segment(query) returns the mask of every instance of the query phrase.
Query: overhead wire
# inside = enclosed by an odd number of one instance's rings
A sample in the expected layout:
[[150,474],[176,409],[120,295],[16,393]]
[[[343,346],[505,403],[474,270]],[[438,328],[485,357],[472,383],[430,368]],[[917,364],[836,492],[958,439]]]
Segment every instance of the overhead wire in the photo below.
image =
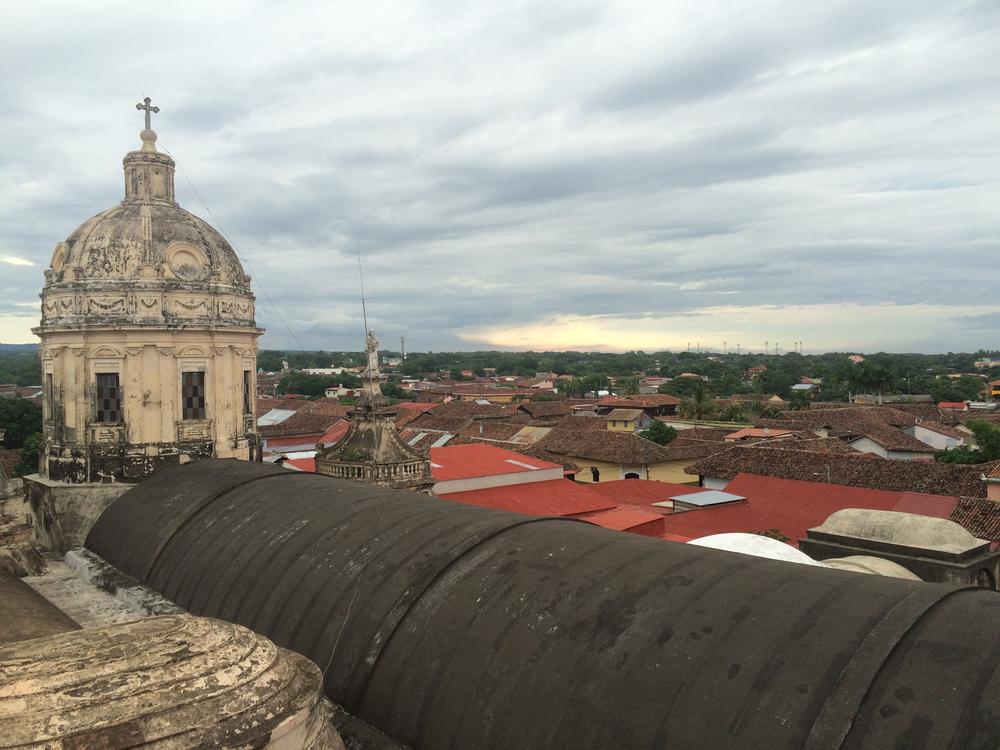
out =
[[[234,250],[238,257],[250,271],[257,284],[275,315],[295,342],[299,351],[306,351],[301,342],[273,301],[264,284],[261,277],[257,274],[250,260],[238,248],[225,231],[220,221],[198,191],[182,166],[174,159],[175,163],[189,187],[212,220],[213,225]],[[173,159],[172,154],[160,143],[159,148]]]

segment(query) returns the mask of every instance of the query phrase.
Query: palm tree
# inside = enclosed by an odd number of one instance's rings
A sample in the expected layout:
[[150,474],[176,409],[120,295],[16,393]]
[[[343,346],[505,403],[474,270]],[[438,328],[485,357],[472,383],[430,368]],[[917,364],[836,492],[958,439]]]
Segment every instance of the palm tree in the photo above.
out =
[[695,389],[691,396],[684,399],[680,405],[679,410],[682,417],[690,419],[700,420],[704,420],[713,416],[717,409],[714,399],[706,392],[703,386],[700,383]]
[[748,420],[746,413],[739,403],[729,403],[718,413],[718,417],[721,421],[732,422],[747,422]]
[[780,410],[765,401],[750,401],[743,404],[742,408],[748,420],[753,421],[760,419],[776,418],[781,416]]

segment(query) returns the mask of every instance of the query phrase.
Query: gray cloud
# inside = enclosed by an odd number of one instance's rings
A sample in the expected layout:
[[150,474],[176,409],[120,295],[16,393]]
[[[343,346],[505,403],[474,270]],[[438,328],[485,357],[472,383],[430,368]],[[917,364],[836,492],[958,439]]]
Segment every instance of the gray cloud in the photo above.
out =
[[[949,308],[909,325],[881,324],[884,348],[953,350],[995,346],[995,320],[980,310],[995,304],[1000,159],[990,103],[1000,82],[1000,13],[992,2],[876,4],[842,0],[821,7],[787,1],[646,3],[370,3],[332,7],[320,2],[252,3],[235,14],[223,4],[149,7],[109,0],[93,7],[53,1],[6,9],[0,37],[0,98],[6,125],[0,144],[0,253],[28,258],[36,267],[0,265],[0,340],[28,340],[25,304],[34,302],[53,246],[87,217],[121,200],[120,156],[136,146],[141,120],[131,107],[146,93],[162,108],[155,127],[182,169],[176,184],[182,205],[221,227],[253,268],[266,346],[358,348],[361,334],[356,251],[364,255],[372,317],[385,342],[404,334],[415,348],[477,347],[467,331],[522,328],[567,315],[630,321],[711,319],[723,330],[718,308],[839,305],[871,308],[871,327],[880,329],[881,305]],[[798,311],[804,340],[843,343]],[[290,336],[269,299],[296,334]],[[754,329],[748,338],[775,338]]]

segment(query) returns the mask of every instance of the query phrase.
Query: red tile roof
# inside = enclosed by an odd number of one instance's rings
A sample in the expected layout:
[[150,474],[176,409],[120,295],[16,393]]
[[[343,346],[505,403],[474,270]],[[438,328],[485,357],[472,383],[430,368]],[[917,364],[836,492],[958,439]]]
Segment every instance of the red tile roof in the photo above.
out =
[[616,396],[603,397],[597,403],[602,406],[608,406],[622,408],[651,408],[674,405],[675,406],[680,404],[681,400],[675,396],[667,394],[650,394],[646,395]]
[[968,435],[952,427],[936,421],[925,421],[920,421],[919,426],[923,428],[947,437],[958,439],[968,439]]
[[590,487],[565,479],[544,481],[445,494],[438,496],[444,500],[538,516],[569,516],[613,508],[615,504],[592,491]]
[[961,525],[976,537],[994,542],[1000,541],[1000,502],[981,498],[960,498],[954,510],[950,515],[949,519]]
[[[594,460],[617,464],[634,466],[655,464],[670,460],[666,448],[643,438],[633,432],[586,430],[567,430],[559,428],[552,430],[536,443],[537,447],[551,453],[577,458]],[[569,419],[580,419],[575,416]]]
[[570,405],[564,400],[554,400],[552,401],[529,402],[520,404],[520,408],[534,418],[566,416],[570,414]]
[[430,450],[433,478],[438,481],[443,481],[526,472],[543,469],[562,469],[562,465],[528,457],[518,453],[482,443],[459,445],[448,445]]
[[933,453],[935,449],[905,433],[901,428],[911,426],[917,422],[917,418],[910,414],[890,407],[855,407],[849,408],[815,409],[783,412],[779,418],[758,421],[757,427],[764,427],[794,429],[827,429],[830,435],[850,438],[867,437],[887,450],[904,452]]
[[869,453],[823,453],[814,451],[769,447],[765,443],[746,446],[736,446],[699,461],[685,469],[687,474],[732,479],[740,472],[813,482],[823,482],[828,478],[834,484],[898,492],[918,492],[951,496],[986,497],[986,488],[980,477],[984,466],[884,459]]
[[867,489],[815,482],[799,481],[740,473],[727,487],[725,491],[746,497],[746,501],[736,502],[714,507],[675,513],[664,517],[665,530],[670,533],[695,537],[731,532],[755,533],[776,529],[794,546],[805,536],[806,530],[820,525],[834,512],[847,508],[857,508],[911,512],[947,519],[958,503],[958,498]]
[[772,438],[790,435],[794,434],[794,430],[788,429],[762,427],[764,428],[745,428],[726,434],[723,438],[728,441],[736,441],[751,438]]

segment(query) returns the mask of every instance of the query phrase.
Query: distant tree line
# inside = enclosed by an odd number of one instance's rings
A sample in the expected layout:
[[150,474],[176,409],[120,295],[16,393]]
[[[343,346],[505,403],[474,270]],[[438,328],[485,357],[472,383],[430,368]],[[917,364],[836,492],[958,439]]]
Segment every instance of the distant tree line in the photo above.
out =
[[[504,376],[529,377],[543,371],[571,377],[558,383],[559,391],[570,398],[610,388],[613,379],[617,394],[637,393],[639,376],[650,375],[672,378],[660,391],[689,400],[699,386],[710,399],[744,393],[774,394],[793,402],[793,407],[807,405],[809,397],[829,401],[846,401],[851,394],[929,394],[937,401],[976,400],[982,396],[983,379],[972,375],[951,379],[948,374],[975,372],[974,361],[990,352],[934,354],[870,354],[859,364],[852,363],[845,352],[807,355],[792,352],[778,355],[695,352],[534,352],[477,351],[473,352],[412,352],[393,375],[415,377],[434,372],[452,380],[465,380],[464,371],[482,377],[488,370]],[[265,350],[258,355],[258,367],[270,371],[280,370],[284,359],[292,369],[363,364],[363,352],[305,352]],[[804,377],[822,380],[822,385],[810,396],[802,396],[791,390]],[[759,364],[768,368],[748,380],[745,373]],[[1000,367],[981,373],[991,378],[1000,378]],[[400,353],[384,349],[383,356],[398,357]],[[678,378],[682,373],[703,376],[698,378]]]

